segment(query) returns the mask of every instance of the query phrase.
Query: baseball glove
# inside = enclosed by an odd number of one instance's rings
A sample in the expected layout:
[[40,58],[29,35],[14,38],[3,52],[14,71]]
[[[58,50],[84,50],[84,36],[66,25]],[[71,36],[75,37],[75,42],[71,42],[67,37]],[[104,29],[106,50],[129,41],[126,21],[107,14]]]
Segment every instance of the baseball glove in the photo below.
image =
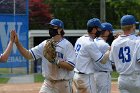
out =
[[54,40],[50,39],[48,41],[47,39],[43,52],[44,57],[50,62],[53,63],[55,62],[56,55],[56,53],[55,49],[56,51],[56,46]]

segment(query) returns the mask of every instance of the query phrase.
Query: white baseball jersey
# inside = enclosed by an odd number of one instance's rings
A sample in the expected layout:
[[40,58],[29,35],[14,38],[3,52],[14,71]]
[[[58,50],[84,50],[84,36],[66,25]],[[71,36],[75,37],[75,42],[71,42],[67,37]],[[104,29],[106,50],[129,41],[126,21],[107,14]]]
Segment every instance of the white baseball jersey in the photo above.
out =
[[[94,41],[98,48],[101,52],[103,54],[107,53],[106,52],[110,47],[108,43],[106,43],[106,42],[103,38],[99,37],[100,38],[95,38]],[[94,63],[95,67],[94,65],[95,71],[99,72],[97,71],[112,71],[112,66],[110,61],[109,61],[107,62],[105,63],[107,64],[103,64],[99,62]]]
[[140,41],[140,36],[138,36],[137,37]]
[[136,71],[140,72],[140,62],[139,64],[140,58],[140,40],[134,35],[123,35],[119,36],[117,39],[116,38],[113,42],[111,46],[110,57],[109,57],[111,61],[115,63],[116,69],[118,73],[122,75],[127,74],[131,74]]
[[100,62],[103,57],[103,54],[99,51],[92,38],[87,35],[85,35],[81,37],[76,41],[75,47],[76,55],[76,70],[78,70],[78,71],[83,73],[88,74],[94,73],[94,63],[92,62]]
[[[48,61],[43,55],[43,51],[46,41],[46,40],[44,41],[37,46],[31,49],[30,52],[31,52],[33,57],[34,57],[34,59],[42,58],[42,73],[45,78],[49,80],[58,80],[63,79],[68,80],[73,78],[74,73],[73,71],[69,71],[65,69],[61,68],[56,65],[53,64],[49,62]],[[57,45],[56,50],[58,59],[60,60],[64,60],[69,64],[73,66],[75,66],[75,52],[73,46],[69,41],[64,38],[58,42]]]
[[[100,63],[101,62],[94,63],[94,67],[95,71],[94,76],[96,84],[97,93],[111,93],[111,77],[110,73],[112,70],[112,66],[110,61],[108,61],[104,64]],[[106,52],[110,47],[108,43],[106,43],[106,42],[103,38],[99,37],[97,38],[95,38],[94,41],[100,51],[104,54],[106,53]]]

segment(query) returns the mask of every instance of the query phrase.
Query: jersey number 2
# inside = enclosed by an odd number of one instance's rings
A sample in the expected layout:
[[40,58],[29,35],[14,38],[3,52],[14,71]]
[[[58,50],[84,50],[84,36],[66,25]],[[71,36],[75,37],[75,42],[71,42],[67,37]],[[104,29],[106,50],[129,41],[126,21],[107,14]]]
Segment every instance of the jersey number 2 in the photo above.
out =
[[130,49],[127,45],[126,47],[121,47],[119,51],[119,56],[118,54],[119,59],[121,59],[123,63],[128,62],[132,61],[131,60]]
[[76,58],[81,47],[81,45],[79,44],[77,44],[76,48],[75,52],[76,50]]

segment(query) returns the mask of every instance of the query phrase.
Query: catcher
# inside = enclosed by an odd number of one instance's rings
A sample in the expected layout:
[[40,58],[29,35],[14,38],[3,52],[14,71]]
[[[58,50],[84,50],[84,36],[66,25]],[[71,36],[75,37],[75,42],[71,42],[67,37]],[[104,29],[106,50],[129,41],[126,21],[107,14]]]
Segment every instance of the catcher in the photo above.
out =
[[41,88],[39,93],[72,93],[71,88],[71,83],[73,76],[74,72],[73,70],[75,65],[74,61],[75,57],[75,52],[73,47],[71,43],[63,37],[64,33],[64,25],[62,21],[58,19],[52,19],[49,24],[49,34],[51,38],[52,39],[46,40],[44,41],[37,46],[29,50],[29,51],[22,46],[19,41],[16,32],[15,35],[15,40],[14,40],[17,47],[21,54],[27,59],[34,59],[42,58],[42,73],[45,78],[44,82]]

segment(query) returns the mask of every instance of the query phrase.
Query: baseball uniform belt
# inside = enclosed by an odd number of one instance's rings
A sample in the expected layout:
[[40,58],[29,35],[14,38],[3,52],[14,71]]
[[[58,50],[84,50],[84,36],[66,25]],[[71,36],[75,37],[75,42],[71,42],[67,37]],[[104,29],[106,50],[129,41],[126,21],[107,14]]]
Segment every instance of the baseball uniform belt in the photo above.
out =
[[86,73],[80,72],[76,72],[76,71],[74,72],[80,74],[84,74]]
[[69,80],[61,79],[59,80],[48,80],[52,83],[55,83],[60,82],[67,81]]
[[109,71],[100,71],[98,72],[103,72],[107,73]]

